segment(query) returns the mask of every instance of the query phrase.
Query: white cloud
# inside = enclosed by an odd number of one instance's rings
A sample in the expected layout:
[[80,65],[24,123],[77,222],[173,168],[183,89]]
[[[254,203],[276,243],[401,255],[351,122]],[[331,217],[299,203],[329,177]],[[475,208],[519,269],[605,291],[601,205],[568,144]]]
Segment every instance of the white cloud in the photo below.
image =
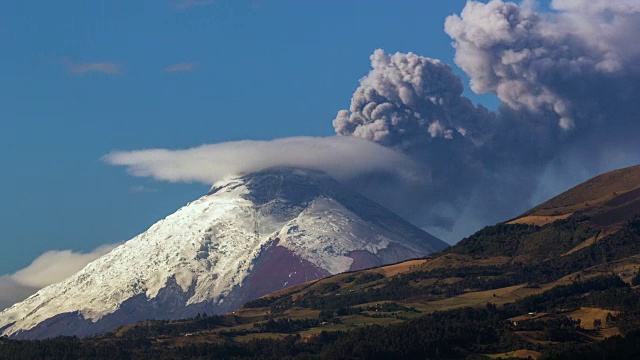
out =
[[372,142],[354,137],[331,136],[333,137],[296,137],[279,139],[268,141],[239,141],[205,145],[193,148],[181,150],[153,149],[136,151],[116,151],[104,156],[103,160],[112,165],[125,166],[132,175],[170,182],[198,182],[210,185],[225,177],[241,175],[269,168],[286,166],[317,169],[325,172],[339,180],[348,180],[372,172],[383,172],[395,175],[405,180],[412,180],[421,169],[419,165],[400,153]]
[[23,300],[45,286],[61,281],[83,269],[87,264],[112,250],[117,245],[113,244],[106,244],[88,253],[80,253],[69,250],[57,250],[45,252],[37,258],[28,266],[10,275],[4,275],[0,276],[0,310],[1,310],[15,303]]
[[122,73],[122,66],[119,64],[111,62],[94,62],[80,63],[67,59],[66,61],[67,67],[69,72],[76,75],[85,75],[91,73],[101,73],[109,75],[117,75]]
[[158,192],[158,189],[142,185],[135,185],[130,188],[130,192],[133,193],[149,193]]
[[190,72],[194,71],[198,67],[198,63],[194,62],[181,62],[183,63],[178,63],[167,66],[164,70],[166,72],[172,73],[185,72]]
[[194,7],[197,7],[210,5],[216,2],[216,0],[184,0],[179,2],[174,5],[177,9],[183,10]]

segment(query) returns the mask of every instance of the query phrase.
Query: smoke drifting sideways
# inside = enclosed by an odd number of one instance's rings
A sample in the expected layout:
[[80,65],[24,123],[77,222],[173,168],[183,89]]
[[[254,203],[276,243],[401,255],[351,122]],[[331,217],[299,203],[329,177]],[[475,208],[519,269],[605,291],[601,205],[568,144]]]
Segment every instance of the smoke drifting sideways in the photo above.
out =
[[421,187],[401,191],[405,196],[384,189],[394,189],[393,184],[363,178],[368,194],[379,194],[378,200],[436,235],[451,241],[489,224],[515,216],[529,207],[533,197],[537,201],[597,174],[618,167],[635,164],[640,161],[640,43],[633,39],[640,31],[640,3],[636,0],[553,0],[550,11],[541,11],[533,1],[526,1],[521,4],[492,0],[487,3],[468,1],[460,16],[452,15],[446,19],[445,30],[454,41],[456,64],[469,75],[474,93],[495,93],[502,103],[496,113],[475,105],[463,95],[462,81],[446,63],[409,53],[386,54],[383,50],[376,50],[371,57],[372,70],[362,79],[352,98],[350,109],[340,111],[333,123],[337,134],[363,138],[403,152],[429,169],[430,177]]
[[635,38],[640,32],[640,1],[634,0],[553,0],[549,9],[541,9],[531,0],[519,4],[497,0],[485,2],[469,1],[461,13],[446,18],[445,31],[453,40],[456,64],[469,75],[474,93],[494,93],[502,102],[497,111],[491,111],[464,96],[462,81],[446,63],[411,53],[388,54],[377,49],[371,57],[371,69],[354,92],[349,110],[340,110],[332,123],[338,136],[325,138],[303,137],[266,141],[245,141],[217,144],[182,150],[148,150],[111,153],[103,158],[109,163],[127,167],[132,174],[173,182],[201,182],[209,184],[226,177],[278,166],[307,167],[325,171],[444,240],[454,242],[484,226],[516,216],[532,205],[599,173],[640,162],[640,43]]

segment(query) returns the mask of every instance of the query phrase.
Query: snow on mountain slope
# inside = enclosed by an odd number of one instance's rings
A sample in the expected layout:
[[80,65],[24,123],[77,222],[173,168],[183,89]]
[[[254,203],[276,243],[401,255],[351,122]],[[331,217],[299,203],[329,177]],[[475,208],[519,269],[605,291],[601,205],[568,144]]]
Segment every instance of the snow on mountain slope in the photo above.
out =
[[60,335],[75,335],[84,336],[106,331],[123,324],[153,318],[169,319],[192,316],[198,312],[223,313],[233,310],[249,300],[279,289],[333,274],[421,256],[442,248],[445,244],[360,195],[350,192],[322,173],[306,170],[274,169],[217,183],[207,195],[189,204],[155,224],[148,230],[91,263],[78,273],[59,283],[46,287],[34,295],[0,313],[0,333],[20,338],[36,338]]

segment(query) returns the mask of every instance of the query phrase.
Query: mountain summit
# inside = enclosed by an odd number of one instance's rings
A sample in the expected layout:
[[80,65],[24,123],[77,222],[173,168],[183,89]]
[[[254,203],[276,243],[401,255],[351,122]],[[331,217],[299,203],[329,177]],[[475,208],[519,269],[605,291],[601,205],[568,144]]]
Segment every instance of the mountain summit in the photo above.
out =
[[423,256],[446,247],[445,243],[414,226],[371,200],[342,186],[324,173],[308,170],[277,168],[217,182],[209,193],[155,224],[151,228],[86,266],[83,270],[61,282],[47,287],[25,300],[0,313],[0,333],[18,338],[38,338],[65,335],[85,336],[108,331],[118,326],[146,319],[173,319],[191,317],[198,313],[221,314],[234,310],[247,301],[280,289],[342,272],[367,268]]

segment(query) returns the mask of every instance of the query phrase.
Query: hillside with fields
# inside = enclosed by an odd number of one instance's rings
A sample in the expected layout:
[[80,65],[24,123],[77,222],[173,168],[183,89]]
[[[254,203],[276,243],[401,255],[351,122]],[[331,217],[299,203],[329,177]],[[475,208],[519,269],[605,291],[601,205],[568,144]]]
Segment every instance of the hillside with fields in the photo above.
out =
[[104,358],[117,354],[118,358],[260,358],[383,359],[387,358],[496,359],[526,358],[539,359],[601,359],[615,353],[617,358],[633,359],[640,356],[640,173],[637,166],[599,176],[564,193],[512,220],[482,229],[451,247],[427,257],[371,269],[345,273],[291,287],[249,302],[235,312],[221,316],[200,315],[191,319],[176,321],[149,321],[123,327],[104,335],[87,339],[61,338],[42,341],[4,341],[0,343],[0,359],[14,359],[51,353],[66,353],[69,357]]

